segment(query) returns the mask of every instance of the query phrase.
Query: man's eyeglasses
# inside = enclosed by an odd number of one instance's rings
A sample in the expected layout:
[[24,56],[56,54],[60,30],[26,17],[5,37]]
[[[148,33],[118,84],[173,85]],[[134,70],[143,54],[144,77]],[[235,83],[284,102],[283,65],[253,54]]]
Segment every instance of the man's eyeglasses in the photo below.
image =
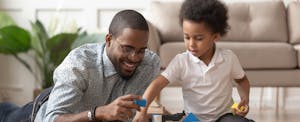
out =
[[132,47],[120,44],[119,39],[116,39],[115,43],[116,42],[117,42],[119,46],[118,46],[121,50],[123,54],[128,55],[133,55],[134,54],[140,56],[144,56],[146,48],[140,49],[141,50],[136,50]]

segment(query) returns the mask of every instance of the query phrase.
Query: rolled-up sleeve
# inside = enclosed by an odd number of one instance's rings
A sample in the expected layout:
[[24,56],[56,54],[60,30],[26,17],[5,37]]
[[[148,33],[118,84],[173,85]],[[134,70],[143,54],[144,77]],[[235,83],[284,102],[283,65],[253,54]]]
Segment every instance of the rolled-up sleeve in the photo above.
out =
[[83,66],[84,62],[79,59],[81,59],[80,55],[77,54],[75,50],[68,55],[62,63],[54,72],[53,78],[55,83],[54,87],[49,97],[49,99],[47,103],[47,107],[44,120],[42,121],[49,122],[53,122],[57,116],[61,115],[62,114],[71,113],[81,108],[79,104],[81,99],[82,99],[83,93],[87,87],[87,83],[83,81],[85,80],[83,71],[85,70]]

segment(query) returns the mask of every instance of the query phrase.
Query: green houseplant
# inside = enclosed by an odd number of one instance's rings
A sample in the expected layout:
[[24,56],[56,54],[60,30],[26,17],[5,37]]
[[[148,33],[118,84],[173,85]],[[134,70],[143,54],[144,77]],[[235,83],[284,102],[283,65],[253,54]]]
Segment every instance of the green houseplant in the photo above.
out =
[[[83,44],[88,43],[98,42],[105,38],[103,34],[90,34],[90,35],[85,32],[80,32],[78,27],[78,30],[72,33],[68,33],[62,32],[49,37],[49,35],[46,30],[42,23],[38,19],[35,23],[31,22],[31,33],[25,29],[22,28],[14,24],[13,20],[8,16],[4,13],[0,13],[0,23],[3,20],[8,21],[6,25],[0,24],[0,52],[4,54],[12,55],[30,71],[33,75],[37,81],[42,81],[41,84],[42,88],[47,88],[53,84],[53,77],[52,79],[54,69],[60,64],[65,57],[72,49],[77,47]],[[30,66],[28,62],[19,56],[20,53],[25,53],[32,50],[34,54],[33,60],[38,70],[33,72],[33,66]]]

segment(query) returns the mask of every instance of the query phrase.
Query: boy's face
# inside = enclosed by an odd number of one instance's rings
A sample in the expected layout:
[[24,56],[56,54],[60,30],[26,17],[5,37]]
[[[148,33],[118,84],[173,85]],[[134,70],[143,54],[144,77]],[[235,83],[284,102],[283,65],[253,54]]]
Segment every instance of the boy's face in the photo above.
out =
[[184,39],[185,45],[188,51],[189,51],[195,56],[201,58],[199,59],[206,58],[210,58],[213,56],[214,48],[213,49],[215,41],[219,39],[220,37],[220,35],[212,32],[206,25],[204,22],[198,23],[193,21],[187,20],[185,20],[184,19],[182,27],[183,26]]
[[122,77],[125,79],[129,79],[134,73],[136,69],[140,64],[144,57],[146,47],[147,49],[148,36],[148,32],[146,31],[135,29],[125,28],[121,34],[117,37],[112,38],[112,35],[108,34],[106,37],[107,54],[114,66],[116,70],[120,75]]

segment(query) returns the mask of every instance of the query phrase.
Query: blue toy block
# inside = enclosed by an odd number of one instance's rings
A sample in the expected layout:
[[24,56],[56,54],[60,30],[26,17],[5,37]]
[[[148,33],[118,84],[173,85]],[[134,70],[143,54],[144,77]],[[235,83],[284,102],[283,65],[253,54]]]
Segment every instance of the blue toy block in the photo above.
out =
[[134,100],[134,103],[141,107],[145,107],[146,105],[146,99],[142,99],[140,100]]
[[189,113],[187,117],[184,118],[182,122],[200,122],[200,121],[194,114],[190,113]]

